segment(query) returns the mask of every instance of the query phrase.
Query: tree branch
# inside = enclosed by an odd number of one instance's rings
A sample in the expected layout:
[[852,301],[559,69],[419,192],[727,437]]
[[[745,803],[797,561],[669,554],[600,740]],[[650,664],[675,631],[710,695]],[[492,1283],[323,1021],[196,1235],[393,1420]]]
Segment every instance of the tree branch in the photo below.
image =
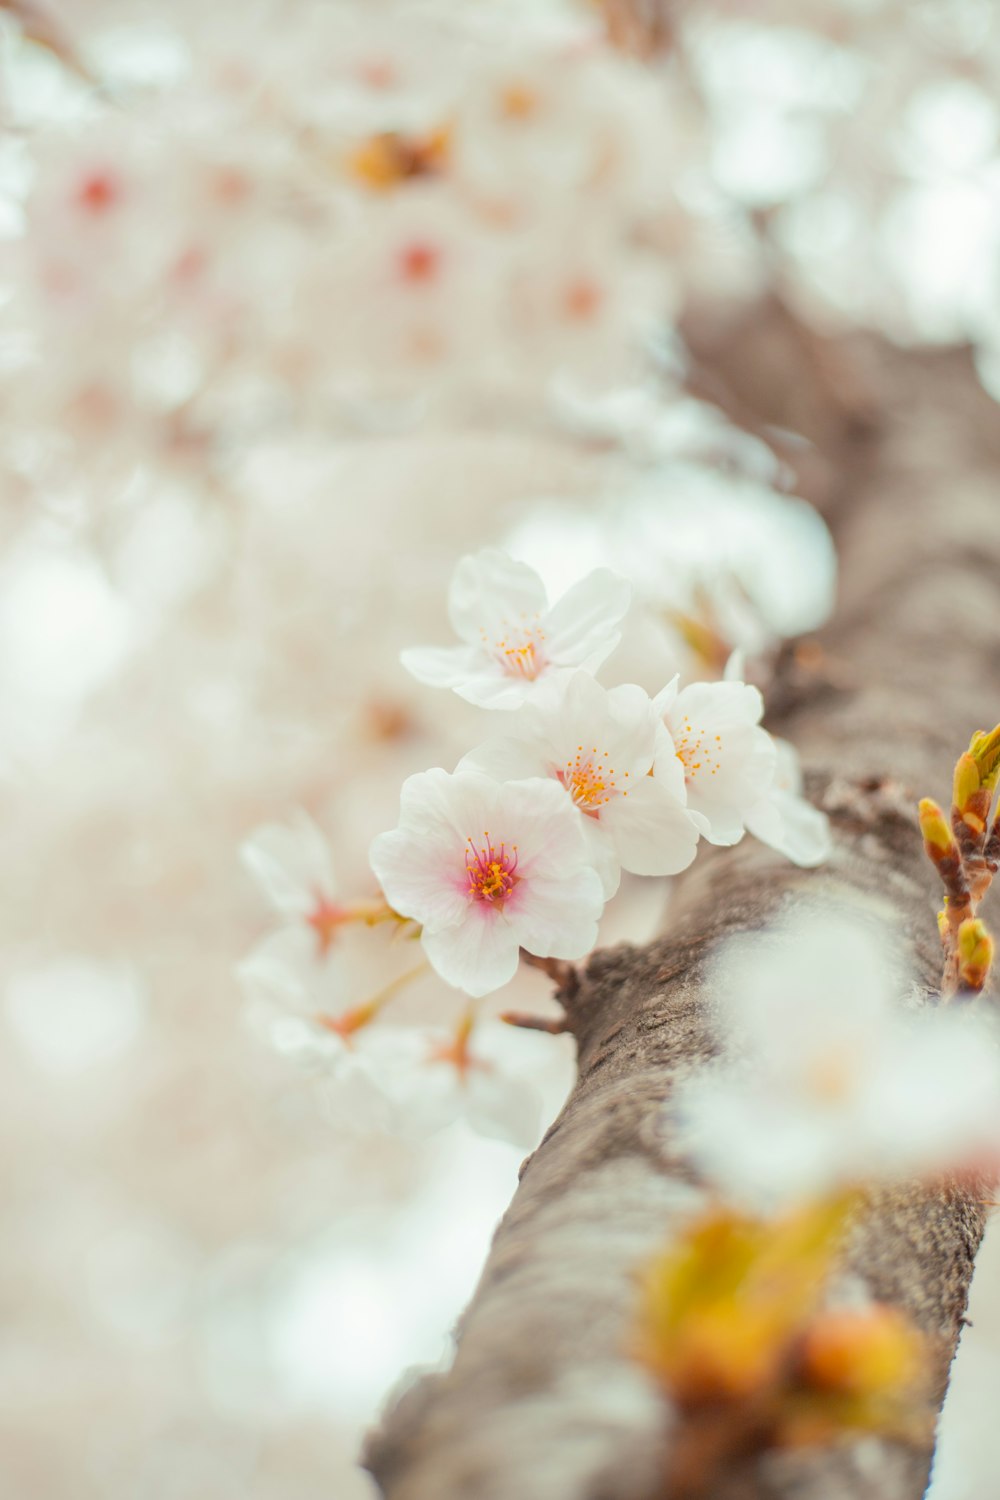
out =
[[[824,346],[773,303],[740,326],[689,329],[695,357],[764,422],[802,429],[815,443],[808,484],[835,528],[844,571],[840,610],[820,646],[847,671],[821,685],[784,680],[776,728],[790,733],[806,758],[811,793],[832,815],[836,838],[835,859],[820,872],[796,870],[753,842],[702,858],[678,886],[669,936],[643,949],[624,947],[596,954],[564,1004],[579,1046],[580,1076],[566,1107],[528,1163],[461,1328],[452,1370],[424,1378],[405,1393],[368,1445],[367,1462],[389,1500],[659,1500],[668,1493],[669,1419],[625,1354],[636,1266],[661,1246],[690,1202],[693,1183],[661,1130],[662,1105],[675,1081],[712,1057],[715,1043],[702,995],[706,964],[728,934],[758,928],[795,900],[877,910],[908,938],[920,977],[932,991],[940,969],[934,872],[923,858],[914,809],[916,795],[946,784],[957,744],[1000,715],[1000,533],[995,522],[1000,423],[962,351],[907,355],[860,337]],[[942,1402],[984,1222],[983,1193],[909,1185],[879,1192],[854,1230],[845,1268],[927,1331],[936,1352],[933,1406]],[[918,1500],[925,1487],[932,1453],[914,1444],[871,1438],[845,1448],[773,1454],[737,1465],[713,1492],[718,1500]],[[864,371],[864,422],[844,395],[855,369]]]

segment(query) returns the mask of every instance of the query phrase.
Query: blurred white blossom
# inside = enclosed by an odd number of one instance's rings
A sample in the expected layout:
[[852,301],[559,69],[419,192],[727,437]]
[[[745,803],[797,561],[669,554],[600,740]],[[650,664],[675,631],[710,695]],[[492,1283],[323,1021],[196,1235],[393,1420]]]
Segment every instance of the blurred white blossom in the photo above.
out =
[[978,1168],[996,1160],[1000,1145],[1000,1036],[990,1018],[963,1008],[905,1008],[906,977],[894,963],[890,939],[875,925],[824,915],[803,915],[762,935],[733,940],[718,966],[712,983],[724,1051],[720,1062],[678,1083],[667,1109],[673,1139],[713,1184],[734,1199],[760,1206],[795,1200],[836,1186]]

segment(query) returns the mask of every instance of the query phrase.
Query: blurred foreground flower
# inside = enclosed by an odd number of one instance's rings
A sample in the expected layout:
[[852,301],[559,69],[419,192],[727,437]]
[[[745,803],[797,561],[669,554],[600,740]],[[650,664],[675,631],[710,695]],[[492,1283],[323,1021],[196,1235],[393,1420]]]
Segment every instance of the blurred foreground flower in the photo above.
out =
[[726,1048],[722,1061],[678,1085],[668,1108],[675,1141],[712,1183],[735,1201],[757,1205],[791,1201],[841,1185],[983,1168],[1000,1157],[1000,1036],[990,1019],[959,1010],[899,1009],[900,980],[876,931],[857,922],[807,915],[758,938],[735,941],[720,964],[715,981]]
[[771,1448],[829,1441],[849,1433],[876,1432],[892,1436],[927,1436],[931,1425],[922,1400],[927,1381],[927,1353],[921,1335],[892,1306],[839,1302],[831,1280],[855,1202],[849,1195],[815,1200],[775,1220],[749,1218],[723,1207],[710,1208],[681,1231],[676,1241],[644,1268],[632,1336],[633,1355],[659,1382],[678,1419],[673,1434],[669,1493],[684,1500],[711,1494],[714,1477],[722,1468]]

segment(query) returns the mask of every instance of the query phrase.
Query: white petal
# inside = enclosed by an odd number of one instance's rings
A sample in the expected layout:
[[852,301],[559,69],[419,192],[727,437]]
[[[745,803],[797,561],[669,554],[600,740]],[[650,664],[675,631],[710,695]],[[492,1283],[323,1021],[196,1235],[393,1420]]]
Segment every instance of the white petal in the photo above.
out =
[[570,873],[586,863],[587,854],[578,814],[565,790],[557,780],[549,778],[532,778],[504,783],[499,789],[499,803],[493,832],[499,832],[508,846],[517,845],[519,853],[519,870],[523,876],[543,877],[549,874]]
[[539,677],[531,679],[505,673],[498,664],[484,655],[479,659],[477,667],[455,686],[456,693],[466,701],[484,708],[502,710],[516,710],[530,702],[547,689],[545,678],[551,674],[551,669],[546,669]]
[[[316,935],[304,923],[281,928],[258,943],[237,967],[237,976],[245,991],[252,996],[259,996],[301,1012],[313,1012],[319,1007],[313,992],[318,972]],[[340,1005],[332,1007],[339,1010],[348,1003],[348,993],[344,990]]]
[[546,649],[551,660],[560,666],[582,665],[593,671],[609,655],[621,638],[621,625],[630,605],[632,589],[628,581],[606,569],[597,569],[572,587],[549,612],[545,620]]
[[689,802],[689,813],[708,842],[719,847],[731,847],[742,841],[746,831],[743,815],[733,807],[710,804],[692,795]]
[[519,936],[503,913],[483,902],[474,902],[468,907],[465,917],[454,925],[421,935],[424,949],[431,964],[445,981],[476,999],[504,986],[514,976],[519,962]]
[[449,590],[448,611],[453,630],[468,644],[479,648],[482,630],[492,639],[501,637],[507,627],[532,624],[547,608],[547,597],[541,578],[534,570],[498,549],[485,549],[465,557],[457,565]]
[[577,670],[570,678],[561,700],[549,705],[542,716],[557,763],[571,762],[581,747],[585,757],[593,750],[622,779],[627,771],[632,776],[644,774],[650,769],[655,751],[658,722],[651,700],[644,690],[631,683],[607,690],[588,672]]
[[600,878],[605,902],[609,901],[619,890],[621,879],[621,865],[611,830],[602,818],[594,819],[580,812],[581,827],[587,844],[589,862]]
[[482,744],[466,754],[458,764],[455,772],[460,772],[464,769],[476,770],[500,782],[509,780],[545,777],[548,773],[548,764],[538,741],[509,737],[497,737]]
[[833,845],[828,817],[804,799],[793,793],[776,789],[746,815],[746,830],[800,866],[810,868],[825,862],[832,853]]
[[490,1138],[508,1141],[521,1149],[530,1150],[539,1142],[542,1102],[539,1092],[531,1084],[508,1073],[485,1067],[472,1067],[465,1082],[466,1095],[465,1108],[470,1126],[479,1133]]
[[679,687],[680,677],[677,673],[653,699],[653,706],[658,717],[665,718],[673,708],[679,695]]
[[727,682],[744,682],[746,673],[746,652],[741,648],[737,647],[731,653],[726,662],[723,673],[723,680]]
[[270,824],[257,829],[243,844],[240,851],[243,862],[279,911],[290,916],[304,916],[314,908],[319,895],[331,896],[335,884],[327,842],[312,820],[301,810],[296,812],[287,824]]
[[674,875],[687,868],[695,857],[699,834],[684,806],[678,803],[655,777],[645,776],[630,787],[628,796],[614,799],[601,818],[606,822],[622,867],[632,873],[648,876]]
[[473,675],[481,669],[480,653],[467,646],[441,648],[429,647],[408,648],[401,652],[400,661],[407,671],[419,681],[429,686],[458,689]]
[[688,716],[695,727],[714,730],[741,724],[754,725],[759,723],[763,715],[763,699],[758,689],[746,683],[728,681],[709,683],[693,683],[683,689],[677,697],[672,718]]
[[419,831],[401,828],[377,836],[370,849],[370,862],[389,904],[398,912],[429,928],[446,926],[460,920],[469,903],[463,850],[453,839],[432,841]]
[[449,773],[437,766],[407,778],[402,787],[400,797],[400,825],[444,842],[450,841],[457,850],[464,850],[466,839],[489,825],[484,821],[498,805],[499,792],[494,779],[470,768],[460,773]]
[[654,775],[667,789],[677,802],[683,805],[687,804],[687,790],[683,765],[677,754],[675,743],[666,725],[662,723],[658,725],[654,760]]

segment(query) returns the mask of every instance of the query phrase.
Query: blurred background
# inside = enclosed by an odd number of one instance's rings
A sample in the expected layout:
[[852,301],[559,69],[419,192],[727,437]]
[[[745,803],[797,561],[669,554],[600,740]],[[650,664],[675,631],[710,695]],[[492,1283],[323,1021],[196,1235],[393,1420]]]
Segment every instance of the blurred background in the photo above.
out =
[[[903,345],[970,344],[983,386],[1000,398],[1000,15],[987,0],[718,0],[437,0],[27,0],[0,4],[0,911],[2,915],[0,1468],[10,1500],[281,1500],[371,1495],[355,1460],[362,1432],[407,1367],[442,1359],[522,1160],[572,1083],[566,1039],[514,1034],[517,1073],[538,1092],[538,1113],[513,1140],[484,1137],[461,1120],[427,1133],[393,1132],[340,1095],[327,1052],[244,967],[276,920],[239,856],[253,830],[307,812],[327,842],[341,891],[371,895],[366,848],[396,817],[401,780],[426,765],[451,765],[482,733],[477,710],[406,678],[400,647],[447,640],[446,581],[463,551],[499,543],[539,568],[554,595],[600,562],[629,574],[638,600],[609,676],[658,689],[674,671],[716,676],[734,646],[760,658],[821,625],[834,605],[834,562],[823,522],[794,492],[794,434],[743,431],[694,395],[679,325],[690,312],[779,297],[807,332],[868,328]],[[1000,1441],[983,1416],[985,1394],[1000,1389],[1000,1247],[986,1246],[945,1422],[934,1500],[992,1494]],[[355,944],[308,982],[360,1004],[399,964],[375,939]],[[646,939],[664,923],[665,884],[633,881],[607,915],[604,939]],[[401,1001],[400,1025],[452,1022],[457,998],[424,978]],[[493,1005],[545,1011],[547,984],[529,972]]]

